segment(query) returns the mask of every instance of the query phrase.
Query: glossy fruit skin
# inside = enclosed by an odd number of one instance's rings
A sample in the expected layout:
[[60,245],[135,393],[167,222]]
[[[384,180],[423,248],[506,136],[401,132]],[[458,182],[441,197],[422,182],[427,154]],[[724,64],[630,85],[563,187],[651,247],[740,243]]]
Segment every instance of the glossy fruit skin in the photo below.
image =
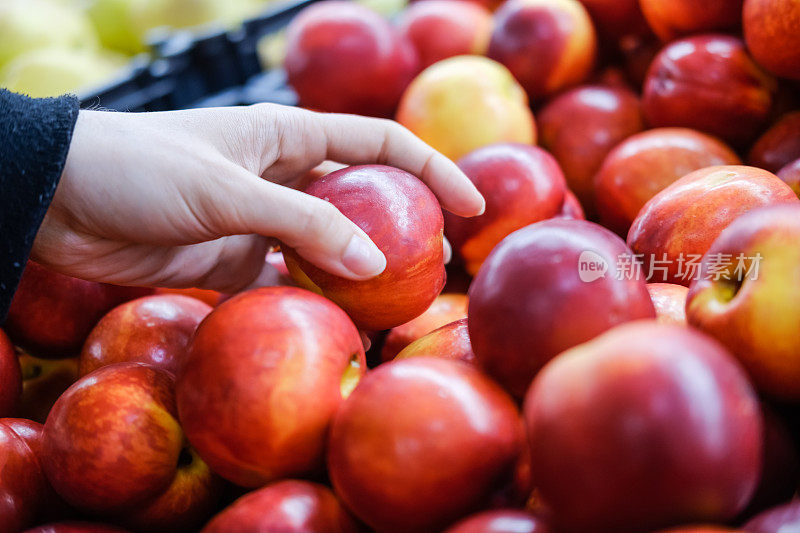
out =
[[622,236],[626,236],[631,224],[647,201],[662,190],[690,172],[709,166],[741,164],[740,159],[732,149],[716,138],[698,131],[686,128],[656,128],[630,136],[612,149],[604,160],[594,179],[593,185],[595,202],[600,222]]
[[550,529],[543,520],[525,511],[509,509],[486,511],[473,515],[459,522],[444,532],[446,533],[551,533]]
[[555,97],[546,104],[538,114],[539,132],[542,146],[552,153],[559,163],[565,175],[568,187],[574,192],[582,204],[590,213],[594,213],[594,177],[610,150],[619,143],[645,128],[638,96],[627,88],[598,85],[583,85]]
[[[175,416],[173,378],[163,371],[138,363],[118,363],[103,368],[75,383],[56,402],[45,424],[42,461],[45,472],[56,491],[71,505],[96,512],[116,511],[137,505],[164,490],[169,484],[178,462],[183,436]],[[104,439],[96,438],[98,428],[103,428]],[[120,482],[119,475],[125,475],[125,482]]]
[[743,530],[749,533],[781,533],[785,531],[793,531],[800,526],[800,502],[794,500],[761,513],[744,525]]
[[681,523],[728,521],[745,507],[756,486],[760,472],[762,424],[757,397],[741,367],[722,346],[709,337],[686,327],[640,321],[622,325],[587,343],[560,354],[539,373],[527,395],[524,410],[535,479],[544,505],[551,510],[554,524],[568,530],[606,532],[648,531]]
[[495,24],[489,47],[488,56],[506,66],[520,83],[533,101],[538,101],[563,89],[586,80],[593,68],[596,52],[596,35],[590,18],[584,6],[576,0],[508,0],[495,13]]
[[798,200],[790,188],[773,174],[761,169],[738,165],[708,167],[695,171],[685,176],[663,190],[646,203],[633,223],[628,234],[627,243],[636,254],[642,254],[643,268],[650,281],[674,283],[687,286],[698,277],[699,271],[688,267],[688,260],[692,258],[695,265],[699,262],[699,257],[706,253],[717,236],[739,216],[754,208],[785,203],[798,204]]
[[[510,397],[475,368],[458,362],[426,357],[387,362],[366,375],[337,413],[330,434],[328,457],[329,474],[336,492],[349,509],[369,526],[381,532],[407,532],[439,530],[473,510],[495,489],[510,478],[522,447],[522,428],[517,409]],[[388,417],[387,406],[393,406]]]
[[652,29],[665,43],[681,36],[716,31],[735,30],[740,26],[743,0],[711,0],[701,3],[690,0],[673,0],[666,2],[655,0],[640,0],[640,5],[645,18]]
[[536,128],[533,114],[528,106],[527,95],[508,69],[491,59],[477,56],[459,56],[440,61],[427,68],[415,78],[402,97],[396,116],[397,121],[448,158],[455,160],[478,148],[495,143],[508,142],[527,144],[536,144]]
[[328,201],[366,233],[383,253],[387,261],[385,270],[379,276],[363,281],[353,281],[330,274],[302,258],[290,247],[283,248],[286,265],[298,285],[323,295],[344,309],[359,328],[369,330],[388,329],[407,322],[423,313],[440,293],[445,283],[445,272],[443,260],[443,221],[441,208],[436,198],[422,181],[405,171],[382,165],[351,166],[331,173],[311,184],[304,192]]
[[748,54],[743,42],[735,37],[713,34],[690,37],[674,41],[663,48],[652,62],[644,84],[642,104],[646,121],[653,127],[673,126],[693,128],[718,137],[734,145],[743,145],[750,141],[768,119],[777,85],[773,77],[762,70]]
[[454,251],[461,257],[468,273],[475,275],[483,262],[495,246],[510,233],[528,225],[558,215],[564,203],[566,188],[564,176],[555,158],[543,149],[528,145],[501,143],[487,146],[471,152],[457,162],[459,167],[483,195],[486,200],[486,210],[481,216],[468,218],[460,217],[448,212],[444,214],[445,231]]
[[276,479],[315,472],[322,463],[324,443],[330,421],[345,395],[341,381],[347,372],[361,376],[366,368],[362,341],[356,328],[343,311],[324,298],[304,290],[291,287],[272,287],[252,290],[238,295],[217,307],[199,327],[178,375],[176,395],[179,414],[188,439],[212,469],[228,480],[245,487],[257,487]]
[[0,418],[0,531],[16,532],[30,526],[40,517],[46,509],[51,490],[41,467],[39,456],[39,440],[41,425],[27,420],[8,418]]
[[748,47],[756,60],[763,66],[778,76],[800,80],[800,36],[797,31],[797,24],[800,19],[800,5],[791,0],[744,0],[743,23],[744,36]]
[[670,283],[648,283],[647,288],[650,295],[656,311],[656,317],[659,322],[663,323],[679,325],[686,325],[685,305],[688,292],[688,288],[684,286]]
[[[184,531],[197,524],[214,504],[214,477],[195,455],[187,465],[182,463],[181,455],[185,452],[185,437],[176,417],[173,375],[143,363],[117,363],[103,367],[80,379],[63,394],[53,407],[44,426],[42,452],[43,468],[56,493],[77,509],[114,516],[115,520],[140,524],[148,531]],[[155,512],[163,500],[181,502],[170,508],[170,513]],[[98,432],[102,432],[104,439],[97,439]]]
[[749,164],[773,172],[777,172],[783,167],[800,157],[800,110],[783,116],[763,134],[759,138],[750,150],[748,157]]
[[333,1],[311,6],[301,12],[290,24],[287,30],[287,51],[284,64],[289,82],[298,94],[301,105],[321,111],[352,113],[373,116],[389,117],[393,114],[403,92],[418,70],[418,59],[411,43],[399,34],[382,16],[366,7],[350,2]]
[[0,418],[14,415],[18,408],[22,391],[22,377],[20,363],[13,345],[5,333],[0,328]]
[[461,361],[470,364],[477,364],[470,342],[467,323],[467,319],[463,318],[443,326],[418,339],[407,346],[395,357],[396,360],[414,357],[436,357]]
[[138,362],[147,363],[175,374],[198,325],[213,308],[194,298],[171,294],[160,294],[134,300],[118,306],[101,319],[89,335],[83,347],[79,362],[80,375],[85,375],[105,365],[120,362]]
[[5,326],[6,332],[13,341],[38,357],[47,358],[63,358],[77,355],[86,337],[102,316],[114,307],[126,301],[151,294],[153,289],[130,287],[124,287],[81,280],[50,271],[29,260],[10,307]]
[[492,16],[489,10],[477,3],[459,0],[427,0],[410,4],[398,17],[397,25],[399,31],[414,47],[420,60],[420,68],[423,69],[441,60],[460,55],[486,55],[492,28]]
[[453,293],[439,295],[425,312],[408,322],[391,329],[385,338],[381,354],[381,358],[384,362],[394,359],[397,354],[410,344],[431,332],[449,323],[467,316],[468,299],[466,294]]
[[777,172],[777,176],[790,186],[795,193],[800,197],[800,157],[792,162],[783,167]]
[[[469,295],[468,325],[472,347],[481,367],[517,398],[522,398],[531,381],[542,366],[561,351],[588,340],[618,324],[635,319],[656,317],[643,277],[637,267],[632,267],[630,278],[626,275],[617,280],[614,271],[619,257],[631,257],[631,253],[622,240],[611,232],[591,222],[568,220],[550,220],[528,226],[510,235],[494,249],[471,285]],[[579,259],[586,250],[598,255],[609,268],[605,276],[586,282],[579,278]]]
[[266,486],[243,496],[218,514],[202,529],[202,533],[244,533],[278,531],[282,533],[357,533],[362,530],[328,487],[307,481],[291,480],[282,480]]
[[[689,324],[711,335],[727,346],[747,369],[758,389],[767,395],[794,401],[800,397],[800,342],[794,333],[800,323],[800,310],[797,305],[800,297],[800,252],[796,245],[800,235],[800,205],[796,202],[792,205],[778,205],[751,211],[734,220],[711,245],[701,265],[700,279],[692,284],[687,301],[687,319]],[[746,265],[751,266],[757,261],[757,271],[736,273],[737,258],[742,253]],[[720,258],[713,270],[728,274],[729,280],[709,275],[713,256]]]

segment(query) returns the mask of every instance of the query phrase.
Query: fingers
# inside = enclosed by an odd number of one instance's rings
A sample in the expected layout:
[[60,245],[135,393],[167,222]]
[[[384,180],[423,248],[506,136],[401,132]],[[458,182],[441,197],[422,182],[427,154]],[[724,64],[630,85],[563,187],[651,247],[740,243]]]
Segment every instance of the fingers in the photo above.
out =
[[327,159],[349,164],[379,163],[403,169],[418,177],[429,186],[446,209],[461,216],[472,216],[481,214],[485,207],[485,201],[474,185],[453,162],[429,146],[404,127],[393,121],[339,114],[320,114],[308,112],[307,120],[318,123],[325,136]]
[[343,114],[315,113],[307,110],[271,105],[262,105],[253,107],[260,128],[270,133],[266,137],[274,137],[271,146],[262,148],[270,154],[271,168],[262,170],[267,178],[273,172],[282,180],[288,179],[287,175],[304,173],[324,160],[330,160],[350,165],[365,164],[383,164],[403,169],[424,181],[436,195],[445,209],[462,216],[472,216],[482,214],[486,202],[473,184],[454,163],[394,121]]
[[252,233],[276,238],[296,250],[298,254],[326,271],[342,277],[358,280],[368,279],[379,274],[385,269],[386,260],[383,254],[359,227],[343,215],[330,203],[304,193],[263,180],[243,170],[231,170],[240,174],[238,178],[227,181],[228,185],[210,219],[203,221],[224,234],[232,235]]
[[443,255],[444,263],[447,264],[451,261],[452,257],[452,249],[451,245],[446,237],[443,237],[443,245],[444,253]]

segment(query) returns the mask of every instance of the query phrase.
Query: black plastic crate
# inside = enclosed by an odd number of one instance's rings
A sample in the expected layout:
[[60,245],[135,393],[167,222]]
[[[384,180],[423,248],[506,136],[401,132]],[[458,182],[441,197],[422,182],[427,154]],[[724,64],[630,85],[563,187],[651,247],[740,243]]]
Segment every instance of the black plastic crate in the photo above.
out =
[[302,9],[320,0],[296,0],[270,7],[259,16],[246,20],[235,30],[206,30],[197,34],[187,30],[172,31],[158,30],[151,41],[151,53],[134,57],[127,71],[119,78],[81,97],[81,107],[86,108],[99,108],[123,111],[156,111],[215,106],[246,105],[259,102],[270,102],[292,105],[297,103],[297,96],[287,83],[285,74],[281,69],[263,72],[257,52],[257,44],[262,37],[283,30]]

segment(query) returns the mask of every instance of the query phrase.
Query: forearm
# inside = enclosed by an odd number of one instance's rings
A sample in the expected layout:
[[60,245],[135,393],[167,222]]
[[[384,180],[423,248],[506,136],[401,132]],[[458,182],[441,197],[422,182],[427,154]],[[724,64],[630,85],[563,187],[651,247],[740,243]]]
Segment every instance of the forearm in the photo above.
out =
[[44,99],[32,99],[0,89],[0,324],[4,320],[10,302],[24,268],[38,229],[51,201],[64,166],[78,112],[78,102],[74,96]]

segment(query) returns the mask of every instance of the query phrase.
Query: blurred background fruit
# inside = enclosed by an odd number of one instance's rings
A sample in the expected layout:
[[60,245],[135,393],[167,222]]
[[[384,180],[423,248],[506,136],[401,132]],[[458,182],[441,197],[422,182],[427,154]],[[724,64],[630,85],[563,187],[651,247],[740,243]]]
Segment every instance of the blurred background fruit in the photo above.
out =
[[487,58],[476,56],[460,56],[436,62],[414,79],[402,97],[396,117],[397,121],[449,158],[455,160],[480,147],[499,142],[514,142],[533,145],[536,140],[535,122],[525,92],[509,71],[500,64]]

